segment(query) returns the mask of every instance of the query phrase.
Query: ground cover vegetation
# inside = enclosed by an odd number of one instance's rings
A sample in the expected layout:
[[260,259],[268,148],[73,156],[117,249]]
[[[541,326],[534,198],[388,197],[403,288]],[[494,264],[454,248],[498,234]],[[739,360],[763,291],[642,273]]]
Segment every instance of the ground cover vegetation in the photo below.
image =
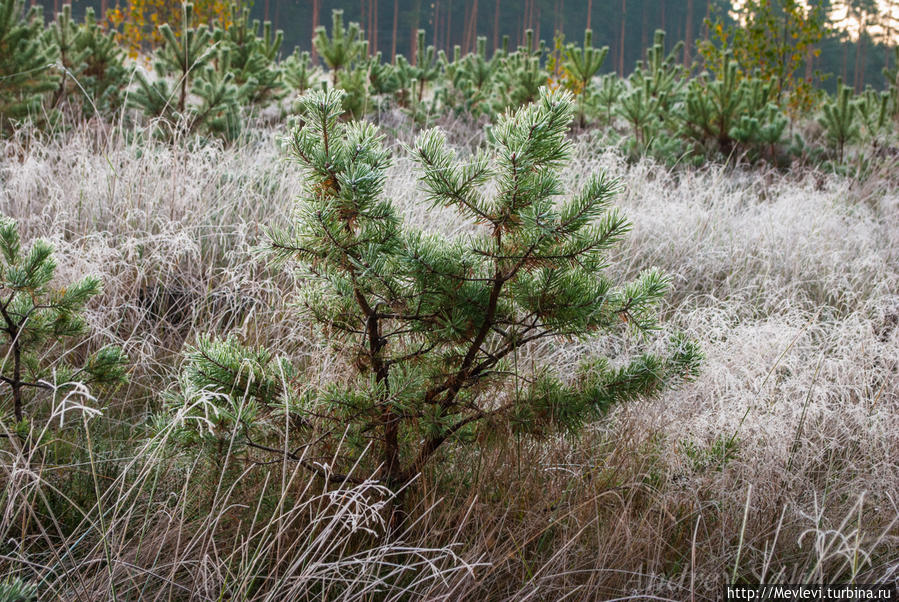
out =
[[[415,55],[388,60],[371,49],[364,28],[335,11],[313,38],[314,52],[282,53],[283,35],[236,5],[199,14],[187,3],[172,22],[140,27],[141,58],[129,58],[135,40],[64,7],[48,24],[19,0],[0,0],[0,481],[0,599],[617,599],[716,600],[726,582],[895,582],[899,568],[899,418],[899,201],[896,176],[897,74],[888,70],[884,92],[844,85],[832,97],[796,78],[821,34],[821,17],[792,3],[750,3],[754,17],[742,31],[714,27],[697,65],[683,65],[684,48],[657,32],[631,75],[601,74],[609,49],[595,47],[590,29],[577,44],[557,35],[549,45],[531,31],[490,51],[485,37],[447,54],[418,35]],[[791,21],[782,38],[758,33],[786,15]]]

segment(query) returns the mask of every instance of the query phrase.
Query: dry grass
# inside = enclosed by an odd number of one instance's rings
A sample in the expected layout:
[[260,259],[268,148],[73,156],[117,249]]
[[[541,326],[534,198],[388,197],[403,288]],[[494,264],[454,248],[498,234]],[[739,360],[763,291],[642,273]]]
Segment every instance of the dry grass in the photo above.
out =
[[[891,581],[899,574],[899,196],[888,168],[863,183],[812,172],[780,174],[720,168],[668,171],[648,161],[628,166],[615,154],[581,143],[567,176],[573,184],[599,169],[620,177],[625,190],[617,202],[635,226],[612,262],[624,279],[653,264],[672,274],[676,286],[665,309],[668,324],[700,340],[708,358],[698,382],[657,400],[626,405],[576,439],[510,440],[450,451],[413,486],[414,519],[396,531],[382,521],[387,494],[376,482],[327,488],[291,464],[253,465],[197,457],[168,444],[171,431],[148,428],[164,391],[173,385],[181,347],[204,331],[231,331],[287,354],[319,381],[340,377],[341,365],[289,305],[299,285],[290,273],[269,270],[256,253],[267,227],[287,220],[298,177],[276,147],[276,132],[261,130],[239,146],[190,148],[131,143],[119,132],[81,131],[43,141],[26,131],[0,146],[0,212],[18,219],[25,239],[41,236],[55,241],[63,281],[91,272],[102,277],[106,290],[90,311],[94,346],[113,341],[123,344],[134,362],[132,384],[107,399],[79,399],[105,414],[80,423],[71,412],[63,429],[49,429],[75,450],[39,458],[8,443],[0,447],[0,568],[39,585],[42,599],[446,599],[602,599],[629,598],[713,600],[732,577],[744,581]],[[410,162],[400,158],[391,171],[386,190],[414,223],[451,232],[460,227],[452,215],[419,207]],[[586,353],[624,348],[627,341],[606,339],[531,348],[525,360],[572,366]]]

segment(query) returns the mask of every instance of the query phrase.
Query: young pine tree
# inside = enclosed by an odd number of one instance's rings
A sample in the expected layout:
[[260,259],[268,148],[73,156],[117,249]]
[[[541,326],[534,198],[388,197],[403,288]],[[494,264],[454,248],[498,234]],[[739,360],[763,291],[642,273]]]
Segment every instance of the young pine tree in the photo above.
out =
[[[118,347],[104,347],[75,366],[58,347],[61,343],[82,337],[86,333],[87,325],[79,315],[88,301],[101,291],[99,279],[88,277],[67,287],[56,288],[52,284],[56,267],[50,243],[37,239],[28,251],[23,250],[15,221],[0,215],[0,351],[4,360],[0,366],[0,389],[5,413],[10,408],[19,427],[24,425],[26,407],[31,401],[39,399],[41,392],[54,388],[53,381],[59,385],[77,381],[86,384],[113,384],[123,382],[126,377],[125,365],[126,357]],[[62,356],[59,360],[51,362],[48,358]]]
[[331,71],[333,87],[338,85],[340,71],[349,68],[358,60],[362,59],[365,53],[366,45],[363,32],[357,23],[351,22],[348,27],[344,27],[343,20],[343,11],[335,8],[332,12],[332,27],[330,38],[324,26],[317,26],[313,39],[313,44],[317,52]]
[[[417,164],[425,204],[448,207],[472,226],[471,234],[453,237],[409,227],[383,192],[386,170],[392,160],[375,125],[341,122],[341,91],[313,92],[301,99],[304,126],[295,130],[289,141],[291,152],[304,174],[305,184],[292,229],[272,232],[272,247],[277,261],[298,260],[308,279],[303,304],[310,318],[347,359],[352,371],[333,384],[299,394],[299,378],[264,350],[243,348],[234,340],[201,340],[189,359],[188,374],[193,390],[216,390],[228,397],[215,416],[230,416],[235,439],[258,451],[271,451],[315,469],[308,456],[292,450],[327,441],[329,451],[345,446],[336,463],[348,470],[370,446],[383,481],[397,488],[416,476],[443,448],[498,431],[540,435],[559,430],[573,432],[622,401],[652,395],[695,375],[701,354],[693,343],[676,337],[668,354],[622,358],[592,357],[576,370],[518,364],[517,358],[537,342],[586,337],[626,330],[645,332],[656,327],[654,308],[669,286],[667,277],[648,269],[634,281],[615,285],[607,271],[607,253],[629,229],[624,216],[608,206],[617,186],[602,175],[594,175],[580,191],[567,195],[559,175],[571,151],[566,135],[575,114],[571,93],[542,90],[537,102],[501,116],[489,133],[487,151],[460,161],[438,129],[424,132],[409,150]],[[297,430],[277,443],[263,439],[287,423]]]
[[280,71],[275,63],[283,40],[282,30],[273,31],[271,22],[260,23],[258,19],[250,20],[250,7],[244,6],[240,11],[235,3],[230,11],[235,20],[229,27],[216,32],[228,56],[227,67],[240,91],[241,100],[251,104],[262,105],[281,96],[284,88]]
[[461,57],[455,52],[459,47],[455,47],[453,61],[448,61],[441,51],[444,75],[444,84],[440,92],[441,101],[445,107],[474,116],[493,115],[493,103],[496,97],[495,76],[499,61],[488,59],[486,49],[486,38],[481,36],[476,39],[476,51]]
[[838,161],[842,162],[844,158],[846,145],[856,141],[860,135],[860,126],[858,122],[858,105],[852,98],[852,87],[844,85],[840,80],[835,98],[826,102],[822,107],[822,113],[819,119],[820,123],[825,130],[825,134],[827,139],[836,151]]
[[58,78],[53,68],[57,55],[57,48],[45,41],[43,21],[40,11],[33,8],[26,14],[24,10],[24,0],[0,0],[0,135],[9,130],[16,120],[37,115],[47,94],[57,88]]
[[[165,44],[155,54],[154,67],[156,78],[152,80],[137,70],[138,87],[129,97],[131,104],[150,118],[160,118],[184,128],[187,133],[206,133],[233,139],[240,129],[240,92],[234,81],[234,74],[230,69],[230,56],[227,49],[213,47],[213,36],[206,25],[193,27],[193,5],[187,2],[183,8],[181,33],[177,37],[168,23],[158,27]],[[218,70],[212,66],[218,61]]]
[[61,80],[54,95],[54,105],[67,100],[78,107],[85,118],[95,114],[108,115],[121,107],[132,71],[125,65],[125,51],[117,44],[114,33],[105,31],[97,22],[93,8],[87,7],[83,24],[76,24],[72,18],[70,4],[66,4],[48,29],[46,35],[50,43],[58,48],[59,60],[64,69]]
[[313,65],[308,51],[300,52],[299,48],[295,48],[294,52],[279,64],[282,72],[282,78],[290,90],[297,94],[301,95],[311,88],[315,86],[319,75],[318,68]]
[[575,85],[578,102],[578,119],[580,127],[585,127],[586,112],[585,108],[592,90],[592,79],[600,70],[609,52],[608,45],[598,49],[593,46],[592,38],[593,34],[592,29],[586,29],[584,36],[584,45],[580,48],[573,44],[566,46],[563,63],[567,74],[572,78]]
[[503,108],[516,108],[537,100],[540,88],[546,84],[549,74],[541,63],[546,50],[545,42],[541,40],[535,46],[533,30],[528,29],[525,33],[525,46],[519,46],[515,52],[507,54],[503,51],[498,72],[499,88],[503,93]]

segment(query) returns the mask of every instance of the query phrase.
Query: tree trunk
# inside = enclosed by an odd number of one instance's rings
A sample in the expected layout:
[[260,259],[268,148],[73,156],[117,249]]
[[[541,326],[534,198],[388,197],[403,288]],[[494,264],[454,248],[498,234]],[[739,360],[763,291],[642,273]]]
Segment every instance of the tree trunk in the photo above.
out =
[[435,0],[433,18],[433,44],[436,50],[437,49],[441,48],[440,43],[440,36],[439,38],[440,30],[440,0]]
[[648,11],[647,4],[645,1],[643,5],[641,25],[641,56],[648,47]]
[[13,375],[11,386],[12,387],[14,404],[14,415],[17,422],[23,421],[23,409],[21,371],[21,352],[18,341],[18,330],[13,335],[13,343],[12,348],[14,364]]
[[500,0],[495,0],[494,22],[493,35],[493,41],[494,53],[499,47],[499,26],[500,4]]
[[392,29],[391,59],[391,63],[395,63],[397,42],[398,16],[398,0],[394,0],[394,7]]
[[711,17],[711,0],[707,0],[705,16],[703,22],[703,40],[707,42],[709,39],[710,32],[709,31],[709,24]]
[[856,93],[860,92],[860,87],[862,79],[861,74],[863,67],[861,61],[862,51],[864,43],[865,22],[861,19],[856,46],[856,52],[853,79],[853,87]]
[[373,28],[372,32],[373,40],[373,49],[372,54],[376,54],[378,50],[379,46],[379,39],[378,32],[379,34],[378,17],[378,0],[372,0],[372,18]]
[[451,26],[452,22],[452,1],[448,0],[447,3],[446,29],[445,42],[448,52],[452,51],[453,39]]
[[469,29],[468,52],[474,52],[476,44],[477,36],[478,3],[478,0],[474,0],[471,12]]
[[[471,13],[469,5],[467,1],[464,5],[463,28],[463,33],[461,45],[462,53],[465,54],[468,49],[468,43],[470,31],[469,27],[471,22]],[[452,53],[447,53],[451,55],[452,57]]]
[[848,41],[842,44],[843,48],[842,73],[842,78],[843,82],[847,82],[848,50],[849,46]]
[[626,25],[626,0],[621,0],[621,21],[619,41],[619,76],[624,78],[624,53],[625,47]]
[[[313,37],[316,29],[319,23],[319,14],[320,0],[312,0],[312,25]],[[317,51],[313,43],[311,51],[311,58],[314,65],[317,59]]]
[[565,28],[565,20],[564,16],[565,12],[564,4],[564,0],[559,0],[559,13],[558,17],[559,21],[558,30],[560,32],[564,32]]
[[587,6],[586,25],[586,29],[591,29],[592,2],[592,0],[588,0]]
[[691,63],[691,50],[693,42],[693,0],[687,0],[686,7],[686,17],[684,43],[683,66],[688,68]]

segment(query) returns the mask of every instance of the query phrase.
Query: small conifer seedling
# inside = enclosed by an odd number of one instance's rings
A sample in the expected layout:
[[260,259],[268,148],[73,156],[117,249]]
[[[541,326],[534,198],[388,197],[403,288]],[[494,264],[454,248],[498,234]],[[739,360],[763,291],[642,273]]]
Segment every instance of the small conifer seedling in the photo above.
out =
[[[76,382],[99,385],[120,383],[126,379],[125,356],[118,347],[104,347],[76,365],[69,358],[70,354],[60,350],[60,345],[86,334],[87,325],[80,315],[87,302],[100,291],[100,281],[94,277],[87,277],[67,287],[56,288],[52,284],[56,268],[52,246],[44,240],[36,240],[27,251],[23,250],[15,221],[0,215],[0,352],[3,358],[0,368],[0,398],[4,414],[10,408],[20,428],[26,418],[25,410],[28,403],[38,398],[41,392]],[[62,356],[56,362],[47,359]]]
[[[425,131],[408,151],[416,161],[425,204],[450,208],[471,225],[469,234],[452,237],[408,226],[384,193],[385,172],[392,159],[375,125],[341,121],[341,91],[314,91],[301,99],[303,123],[287,141],[306,178],[292,229],[271,233],[275,259],[299,261],[308,279],[303,304],[311,320],[347,360],[348,372],[331,385],[299,391],[300,375],[258,348],[244,348],[235,340],[201,339],[187,363],[192,387],[230,396],[216,416],[233,415],[233,429],[247,447],[270,451],[314,467],[309,459],[329,457],[326,476],[349,471],[367,448],[374,451],[382,480],[396,488],[410,481],[447,447],[501,431],[538,436],[560,431],[574,433],[619,402],[655,394],[696,374],[701,353],[693,343],[677,336],[667,353],[589,358],[582,366],[558,369],[529,362],[525,368],[516,360],[533,351],[535,343],[590,337],[628,330],[647,332],[657,327],[654,308],[667,289],[669,280],[656,270],[646,270],[636,280],[616,285],[608,272],[607,253],[630,227],[623,215],[608,206],[617,185],[602,175],[594,176],[578,193],[566,194],[560,174],[571,149],[566,135],[575,116],[572,94],[543,88],[536,102],[500,117],[488,134],[487,150],[464,160],[457,158],[440,130]],[[294,451],[318,444],[331,451],[344,446],[337,458]],[[293,425],[289,440],[261,442],[286,424]],[[246,400],[253,408],[234,411],[234,400]]]

